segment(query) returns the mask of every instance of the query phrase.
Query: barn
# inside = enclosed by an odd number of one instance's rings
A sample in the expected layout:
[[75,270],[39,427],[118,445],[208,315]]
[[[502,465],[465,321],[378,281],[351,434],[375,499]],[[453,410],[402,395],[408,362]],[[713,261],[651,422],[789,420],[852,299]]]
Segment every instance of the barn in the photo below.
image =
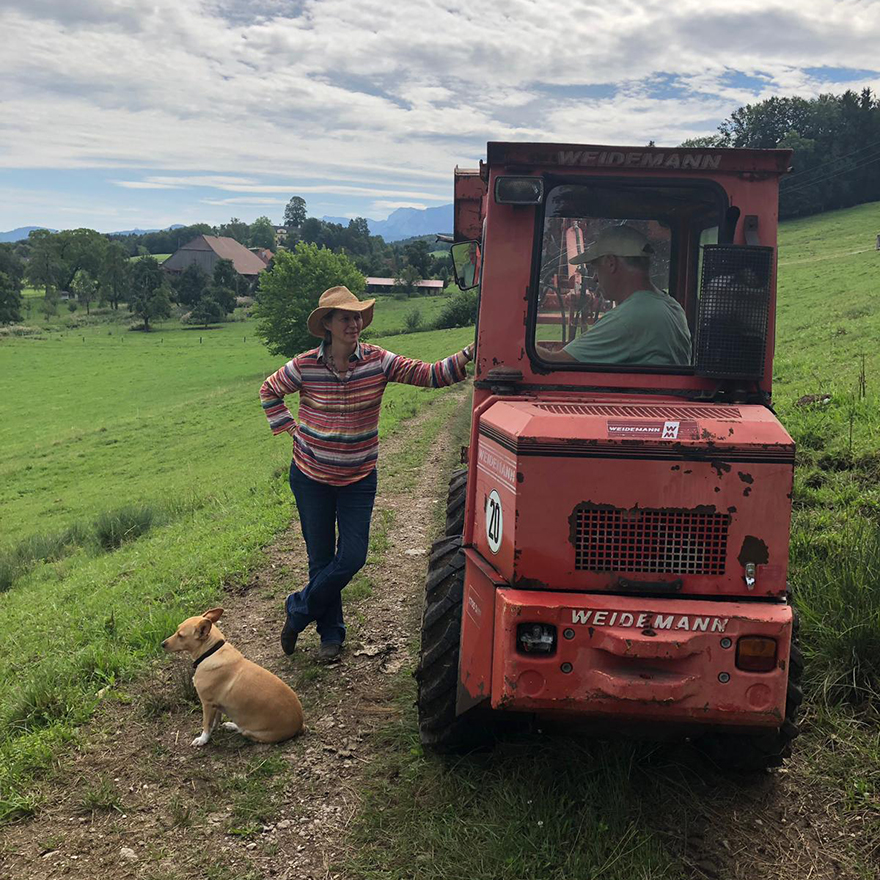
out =
[[261,257],[249,250],[234,239],[227,237],[200,235],[183,245],[162,264],[162,269],[172,275],[178,275],[195,262],[207,273],[211,275],[216,264],[223,258],[232,261],[236,272],[248,281],[253,281],[259,273],[265,270],[267,265]]
[[[366,293],[394,293],[397,288],[395,278],[373,277],[366,277]],[[442,293],[445,287],[445,283],[440,280],[427,279],[418,281],[414,285],[420,294],[437,294]]]

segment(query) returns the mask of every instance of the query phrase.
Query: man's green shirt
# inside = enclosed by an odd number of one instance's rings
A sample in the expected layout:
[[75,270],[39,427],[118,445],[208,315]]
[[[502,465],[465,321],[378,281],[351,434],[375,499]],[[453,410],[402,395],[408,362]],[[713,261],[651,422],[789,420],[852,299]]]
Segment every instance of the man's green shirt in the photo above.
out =
[[641,290],[632,294],[622,303],[602,316],[591,329],[565,346],[564,350],[581,363],[649,365],[688,365],[691,361],[691,337],[684,311],[677,301],[664,292]]

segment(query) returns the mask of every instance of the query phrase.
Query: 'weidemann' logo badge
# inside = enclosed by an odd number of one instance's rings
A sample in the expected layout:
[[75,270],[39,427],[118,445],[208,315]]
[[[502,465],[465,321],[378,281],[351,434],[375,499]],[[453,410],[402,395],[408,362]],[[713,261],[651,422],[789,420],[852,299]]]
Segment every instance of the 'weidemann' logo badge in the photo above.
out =
[[596,626],[634,627],[641,629],[650,628],[656,630],[672,630],[694,632],[724,633],[729,622],[729,618],[653,613],[636,613],[601,610],[572,610],[572,623]]

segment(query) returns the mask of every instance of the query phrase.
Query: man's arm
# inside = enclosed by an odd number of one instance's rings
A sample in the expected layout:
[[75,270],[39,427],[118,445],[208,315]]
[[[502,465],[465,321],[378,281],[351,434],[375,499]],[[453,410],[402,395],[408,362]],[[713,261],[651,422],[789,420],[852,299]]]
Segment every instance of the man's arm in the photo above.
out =
[[547,361],[566,363],[578,363],[577,359],[564,349],[555,350],[536,344],[537,351],[541,358]]

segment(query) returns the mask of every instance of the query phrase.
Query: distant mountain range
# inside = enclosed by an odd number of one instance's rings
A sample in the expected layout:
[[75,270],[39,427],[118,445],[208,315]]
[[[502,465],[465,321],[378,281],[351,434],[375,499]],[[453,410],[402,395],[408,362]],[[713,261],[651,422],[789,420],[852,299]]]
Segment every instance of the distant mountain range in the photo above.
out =
[[183,228],[184,224],[173,224],[162,229],[153,228],[145,229],[136,228],[134,229],[117,231],[104,233],[108,235],[142,235],[147,233],[151,233]]
[[[418,236],[439,233],[451,233],[453,229],[453,205],[449,204],[425,209],[407,208],[398,208],[385,220],[367,219],[371,234],[380,235],[387,241],[391,242]],[[31,231],[47,227],[27,226],[0,233],[0,242],[13,242],[26,239]],[[110,235],[128,235],[164,231],[157,229],[142,229],[137,228],[104,233]],[[348,225],[349,218],[324,216],[323,221]],[[181,228],[182,224],[173,224],[165,229],[174,229]],[[51,232],[58,231],[51,228]]]
[[[372,235],[380,235],[387,241],[391,242],[413,237],[437,233],[453,233],[453,205],[449,204],[432,208],[423,209],[409,208],[398,208],[385,220],[366,219]],[[326,222],[338,223],[347,226],[350,218],[324,216],[322,219]]]
[[[22,240],[27,239],[31,231],[39,229],[47,229],[47,227],[37,226],[24,226],[5,232],[0,232],[0,242],[16,242]],[[110,232],[104,234],[111,235],[130,235],[135,234],[139,235],[151,232],[166,231],[161,229],[143,229],[135,228],[135,229]],[[182,228],[183,224],[174,224],[164,229],[173,229]],[[59,230],[53,229],[49,229],[50,232],[56,232]]]
[[[30,232],[39,229],[43,229],[47,227],[35,226],[27,226],[18,228],[5,232],[0,232],[0,242],[16,242],[28,238]],[[50,232],[58,232],[54,229],[49,229]]]

